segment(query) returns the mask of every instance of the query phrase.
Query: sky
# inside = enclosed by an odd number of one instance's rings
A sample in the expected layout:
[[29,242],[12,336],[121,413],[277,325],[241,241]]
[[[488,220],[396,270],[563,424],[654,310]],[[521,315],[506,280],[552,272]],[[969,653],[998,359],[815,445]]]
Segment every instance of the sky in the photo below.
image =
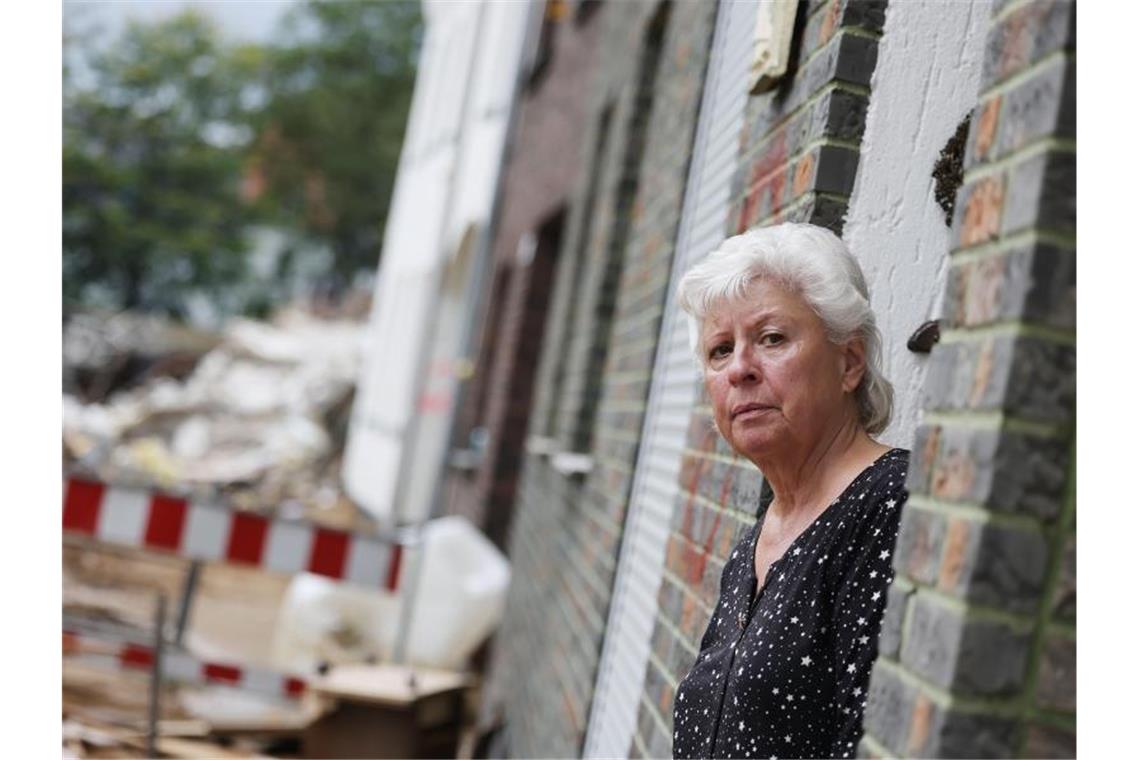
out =
[[97,25],[105,31],[104,39],[113,39],[130,19],[152,22],[171,17],[188,8],[193,8],[214,19],[225,37],[234,42],[266,42],[276,23],[295,2],[291,0],[64,0],[63,11],[65,25],[81,18],[84,24]]

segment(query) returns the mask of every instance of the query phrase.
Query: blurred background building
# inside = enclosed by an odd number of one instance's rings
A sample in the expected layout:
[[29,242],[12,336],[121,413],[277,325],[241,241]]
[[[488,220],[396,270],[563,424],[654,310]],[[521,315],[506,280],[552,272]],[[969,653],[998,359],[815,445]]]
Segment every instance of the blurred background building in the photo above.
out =
[[[463,659],[483,677],[466,752],[479,757],[671,756],[673,690],[694,660],[728,552],[756,517],[764,476],[720,440],[691,358],[674,294],[678,275],[731,234],[780,221],[812,221],[840,234],[868,273],[897,414],[883,441],[912,450],[910,492],[896,551],[896,570],[866,709],[864,756],[1071,757],[1075,755],[1075,4],[1059,0],[954,3],[881,0],[428,2],[405,16],[369,19],[312,15],[294,26],[279,60],[247,50],[226,65],[262,73],[229,97],[238,109],[211,133],[246,136],[218,141],[239,170],[234,202],[278,238],[273,271],[291,273],[263,297],[264,314],[318,270],[302,316],[278,311],[275,329],[292,330],[288,351],[248,323],[196,341],[228,353],[215,372],[249,359],[311,367],[281,410],[327,387],[332,370],[344,389],[280,428],[296,445],[230,480],[189,477],[219,439],[168,420],[174,402],[139,396],[132,408],[74,403],[76,424],[66,430],[67,462],[105,481],[196,487],[270,511],[292,498],[305,518],[368,533],[462,517],[510,561],[510,581],[496,601],[497,633]],[[76,156],[76,182],[65,177],[65,292],[95,302],[121,291],[126,307],[162,305],[166,280],[113,276],[93,291],[95,250],[120,231],[121,200],[96,207],[101,148]],[[100,401],[126,380],[191,377],[192,357],[167,372],[137,357],[114,375],[70,363],[77,400]],[[305,48],[315,39],[352,39],[351,25],[398,26],[412,44],[361,48],[361,58]],[[352,134],[397,125],[380,147],[323,163]],[[208,295],[235,277],[206,262],[175,283]],[[419,600],[448,579],[446,563],[417,589],[415,565],[391,584]],[[235,398],[262,381],[266,397],[283,382],[248,367],[229,379]],[[280,475],[303,460],[319,474],[320,488],[286,485]],[[166,416],[143,435],[122,421],[140,405]],[[391,658],[397,605],[371,607],[390,629],[379,656]],[[384,164],[387,184],[378,190],[346,170]],[[362,233],[346,226],[358,205],[382,212]],[[347,106],[307,86],[323,80],[338,84]],[[391,78],[356,82],[351,73],[372,68]],[[255,297],[234,295],[228,313],[249,309]],[[403,96],[402,116],[387,115],[393,90]],[[332,329],[359,349],[336,352]],[[297,326],[325,319],[304,343]],[[228,238],[194,245],[241,247]],[[390,63],[418,59],[414,73]]]

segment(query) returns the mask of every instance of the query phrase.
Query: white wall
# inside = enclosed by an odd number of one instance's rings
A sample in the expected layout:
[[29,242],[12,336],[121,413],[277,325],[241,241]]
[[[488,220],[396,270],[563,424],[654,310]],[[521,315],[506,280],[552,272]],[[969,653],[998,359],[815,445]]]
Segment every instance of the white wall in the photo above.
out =
[[450,407],[419,410],[427,359],[458,352],[458,324],[440,324],[441,319],[458,323],[466,315],[454,286],[443,294],[443,274],[468,228],[488,225],[530,7],[527,3],[472,2],[460,3],[424,0],[425,36],[407,134],[399,167],[376,286],[364,366],[358,386],[342,475],[351,498],[386,523],[405,523],[424,518],[430,510],[431,485],[444,452]]
[[860,162],[843,237],[864,268],[884,341],[885,370],[896,391],[895,419],[882,439],[891,444],[910,448],[919,418],[927,355],[911,353],[906,347],[907,338],[922,322],[939,317],[948,264],[949,230],[934,195],[933,167],[941,149],[976,102],[990,3],[909,0],[889,3],[875,71]]

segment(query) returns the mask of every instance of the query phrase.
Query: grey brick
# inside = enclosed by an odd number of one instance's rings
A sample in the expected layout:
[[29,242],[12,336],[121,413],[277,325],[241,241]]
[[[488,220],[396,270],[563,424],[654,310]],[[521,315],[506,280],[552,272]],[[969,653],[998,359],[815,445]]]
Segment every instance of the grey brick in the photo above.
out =
[[[841,27],[856,28],[873,32],[881,31],[885,15],[886,0],[837,0],[834,4],[823,0],[822,3],[813,2],[807,12],[807,17],[803,27],[797,66],[802,65],[803,61],[817,49],[824,29],[828,29],[829,39],[834,37]],[[822,7],[819,13],[815,11]],[[800,12],[806,10],[801,7]]]
[[877,62],[878,46],[877,40],[851,35],[841,35],[840,40],[840,49],[835,76],[837,80],[853,84],[869,86]]
[[1017,722],[1011,719],[998,718],[983,714],[968,713],[951,710],[945,711],[937,710],[932,721],[932,742],[915,755],[921,757],[956,758],[1011,757],[1015,753],[1019,731]]
[[[848,209],[848,203],[830,198],[817,197],[810,206],[810,212],[805,220],[816,225],[826,227],[838,235],[842,234],[843,225]],[[798,221],[789,218],[788,221]]]
[[956,592],[967,600],[1024,614],[1032,614],[1039,604],[1047,569],[1048,547],[1044,534],[1037,530],[1016,528],[989,523],[980,527],[978,541],[967,549]]
[[982,70],[981,83],[982,91],[1058,50],[1075,48],[1075,4],[1066,0],[1038,0],[1023,6],[992,27],[987,38]]
[[1012,153],[1036,139],[1048,136],[1076,138],[1076,61],[1069,58],[1060,58],[1051,62],[1025,82],[1003,95],[996,142],[991,158],[996,159]]
[[907,482],[912,493],[926,493],[945,501],[975,503],[998,511],[1022,513],[1049,520],[1059,513],[1067,480],[1070,456],[1069,441],[1010,431],[942,425],[920,428],[921,445],[915,447],[916,456]]
[[846,0],[842,11],[841,20],[841,25],[861,28],[865,30],[877,32],[882,31],[885,18],[887,4],[886,0]]
[[1004,623],[970,617],[944,603],[921,593],[912,598],[909,626],[905,632],[900,662],[923,678],[940,687],[958,694],[973,696],[1009,696],[1017,693],[1024,681],[1030,641],[1029,633],[1016,631]]
[[1026,731],[1026,739],[1022,756],[1029,758],[1040,758],[1046,760],[1062,760],[1076,757],[1076,735],[1074,731],[1058,727],[1041,724],[1031,724]]
[[929,492],[937,498],[949,501],[964,501],[974,503],[986,503],[994,480],[995,458],[1003,438],[1002,430],[980,429],[945,426],[938,429],[937,452],[933,464]]
[[910,725],[911,716],[918,694],[915,688],[900,678],[896,672],[883,664],[883,660],[879,660],[873,665],[864,717],[864,730],[887,748],[900,755],[904,754]]
[[1043,647],[1038,668],[1036,700],[1040,706],[1055,710],[1076,712],[1076,640],[1063,636],[1054,636],[1047,639]]
[[825,135],[839,139],[855,141],[861,140],[865,128],[868,100],[865,96],[841,90],[835,90],[823,102],[826,106],[827,117]]
[[1069,442],[1019,434],[1004,431],[992,461],[992,474],[984,503],[992,508],[1004,511],[1021,512],[1048,519],[1059,513],[1068,476],[1070,457]]
[[909,619],[904,633],[900,662],[906,667],[927,680],[943,688],[948,688],[953,683],[965,621],[964,616],[944,604],[934,602],[926,595],[917,595],[911,600]]
[[1012,696],[1018,693],[1025,682],[1031,637],[1028,632],[1015,631],[1006,624],[987,620],[968,620],[964,630],[952,688],[957,693],[984,696]]
[[[865,96],[840,90],[833,90],[830,94],[817,100],[779,128],[759,137],[748,146],[748,156],[760,156],[777,140],[782,141],[789,155],[797,153],[800,147],[820,138],[827,137],[855,141],[861,138],[865,124],[867,101]],[[733,174],[732,185],[732,197],[738,197],[744,193],[753,167],[751,161],[740,161]]]
[[1076,539],[1074,535],[1066,541],[1061,560],[1060,574],[1054,588],[1051,603],[1051,611],[1053,616],[1060,619],[1075,621],[1077,606],[1076,562]]
[[820,148],[817,161],[813,186],[816,191],[849,195],[853,187],[859,155],[856,151],[836,146],[826,145]]
[[1010,170],[1002,220],[1002,234],[1007,235],[1029,228],[1045,229],[1066,234],[1076,234],[1076,155],[1067,152],[1047,151],[1029,157]]
[[999,321],[1019,320],[1053,327],[1075,329],[1076,297],[1075,277],[1076,271],[1075,251],[1060,249],[1048,243],[1039,242],[1012,249],[1000,255],[953,265],[948,273],[944,304],[946,325],[958,327],[975,327]]
[[[940,434],[940,427],[925,425],[919,425],[914,434],[914,441],[907,476],[907,488],[912,493],[926,494],[930,492],[931,473],[937,457]],[[928,373],[928,383],[932,373]]]
[[1031,285],[1026,296],[1023,315],[1025,320],[1055,327],[1076,329],[1076,256],[1074,251],[1059,249],[1049,244],[1039,243],[1034,247],[1030,277]]
[[903,624],[908,601],[913,593],[913,588],[905,588],[898,584],[892,584],[888,591],[888,599],[879,635],[879,653],[883,656],[894,659],[898,659],[901,642]]
[[937,576],[941,550],[946,530],[945,520],[941,515],[925,510],[904,508],[901,519],[893,560],[895,570],[917,582],[929,585],[933,583]]
[[868,86],[877,60],[877,40],[840,33],[832,38],[819,53],[798,70],[790,82],[784,81],[776,90],[750,99],[746,109],[746,121],[748,128],[747,146],[755,145],[762,141],[776,123],[833,80]]
[[1047,423],[1066,424],[1071,421],[1075,402],[1075,348],[1035,337],[1022,335],[1001,335],[973,341],[938,345],[931,354],[930,365],[924,390],[924,405],[926,409],[1003,411],[1019,418]]
[[[813,1],[806,10],[801,3],[799,13],[803,15],[807,11],[806,17],[800,15],[803,22],[802,32],[799,36],[799,49],[795,66],[797,70],[813,52],[818,49],[821,33],[825,24],[830,24],[832,38],[839,25],[836,17],[833,3],[828,0],[818,3]],[[846,0],[835,0],[841,4]]]
[[1008,369],[1009,375],[1002,409],[1021,418],[1050,423],[1067,424],[1073,421],[1076,398],[1076,347],[1027,336],[1019,336],[1011,363]]

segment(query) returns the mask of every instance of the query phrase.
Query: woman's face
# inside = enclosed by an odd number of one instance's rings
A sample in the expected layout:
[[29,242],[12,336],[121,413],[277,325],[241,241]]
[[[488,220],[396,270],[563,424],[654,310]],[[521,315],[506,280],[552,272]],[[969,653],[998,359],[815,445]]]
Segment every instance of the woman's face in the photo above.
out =
[[853,340],[840,347],[828,341],[822,321],[798,295],[764,279],[750,282],[743,298],[723,303],[707,315],[702,326],[701,339],[705,384],[712,401],[716,425],[734,449],[754,462],[790,457],[800,459],[838,430],[855,410],[853,393],[862,376],[864,355],[861,341]]

